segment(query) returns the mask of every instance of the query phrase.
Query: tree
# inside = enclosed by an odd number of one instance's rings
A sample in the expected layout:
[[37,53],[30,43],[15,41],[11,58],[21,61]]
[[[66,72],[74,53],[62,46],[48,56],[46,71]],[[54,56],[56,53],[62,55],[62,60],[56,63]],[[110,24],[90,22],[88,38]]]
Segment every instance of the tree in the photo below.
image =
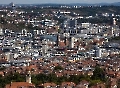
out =
[[36,76],[37,75],[32,75],[32,83],[36,85],[36,86],[43,83],[42,82],[42,81],[37,79]]
[[94,80],[98,80],[105,81],[106,77],[105,79],[105,71],[101,68],[98,66],[96,66],[94,72],[93,70],[93,74],[92,79]]
[[90,82],[89,87],[90,87],[97,84],[98,83],[103,83],[99,80],[90,80]]
[[56,74],[52,73],[51,72],[48,76],[49,83],[50,82],[54,82],[54,84],[57,80],[57,78]]
[[59,65],[55,67],[54,70],[64,70],[62,69],[64,68]]

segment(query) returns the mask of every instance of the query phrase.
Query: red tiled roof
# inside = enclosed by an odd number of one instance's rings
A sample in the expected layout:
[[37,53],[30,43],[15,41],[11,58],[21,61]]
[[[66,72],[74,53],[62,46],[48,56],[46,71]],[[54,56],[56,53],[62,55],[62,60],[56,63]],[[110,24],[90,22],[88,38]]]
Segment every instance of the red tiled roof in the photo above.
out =
[[62,82],[61,86],[65,86],[66,85],[70,86],[71,85],[75,86],[75,83],[73,82]]
[[59,47],[65,47],[65,43],[60,41],[59,42]]
[[5,88],[13,88],[26,87],[34,87],[36,86],[31,83],[23,82],[13,82],[11,83],[6,85]]
[[45,83],[43,84],[38,85],[40,86],[44,86],[45,88],[49,86],[52,87],[54,87],[58,85],[54,83]]

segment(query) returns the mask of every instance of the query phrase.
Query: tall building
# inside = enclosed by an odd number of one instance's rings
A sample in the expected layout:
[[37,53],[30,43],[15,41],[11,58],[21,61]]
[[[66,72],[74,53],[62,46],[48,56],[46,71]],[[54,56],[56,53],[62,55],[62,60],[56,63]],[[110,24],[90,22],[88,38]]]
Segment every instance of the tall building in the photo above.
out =
[[70,19],[69,22],[69,27],[71,28],[75,28],[77,25],[77,20],[73,18],[74,19]]
[[30,68],[29,63],[28,61],[27,69],[26,80],[26,82],[31,83],[31,72],[29,68]]
[[47,55],[48,55],[49,52],[48,51],[49,48],[48,43],[49,39],[45,39],[43,40],[42,41],[42,55],[43,57]]
[[120,32],[119,26],[115,23],[117,23],[116,18],[113,18],[113,22],[112,31],[111,29],[112,36],[119,36],[119,30]]
[[113,25],[116,25],[116,20],[117,19],[113,18]]
[[65,21],[64,22],[64,28],[75,28],[77,25],[77,20],[74,18],[70,18]]

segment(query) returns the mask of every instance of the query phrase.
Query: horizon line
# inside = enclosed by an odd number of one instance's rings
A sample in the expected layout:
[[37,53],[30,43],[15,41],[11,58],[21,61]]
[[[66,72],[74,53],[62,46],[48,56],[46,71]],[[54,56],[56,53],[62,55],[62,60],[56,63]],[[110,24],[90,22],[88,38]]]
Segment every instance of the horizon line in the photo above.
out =
[[4,4],[5,3],[1,4],[0,5],[7,5],[11,3],[17,4],[29,4],[27,5],[34,4],[69,4],[67,5],[72,4],[109,4],[120,3],[120,2],[104,2],[92,3],[81,3],[83,2],[76,3],[78,2],[74,3],[56,3],[58,2],[52,3],[18,3],[10,2],[10,3],[6,4],[8,3]]

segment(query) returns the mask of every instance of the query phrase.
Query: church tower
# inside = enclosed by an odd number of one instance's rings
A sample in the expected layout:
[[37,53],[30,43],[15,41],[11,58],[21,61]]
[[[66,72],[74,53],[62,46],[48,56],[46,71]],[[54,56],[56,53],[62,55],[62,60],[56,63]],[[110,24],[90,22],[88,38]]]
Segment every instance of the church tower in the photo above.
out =
[[29,68],[30,68],[29,63],[28,61],[27,70],[26,68],[27,72],[26,77],[26,82],[31,83],[31,72]]

